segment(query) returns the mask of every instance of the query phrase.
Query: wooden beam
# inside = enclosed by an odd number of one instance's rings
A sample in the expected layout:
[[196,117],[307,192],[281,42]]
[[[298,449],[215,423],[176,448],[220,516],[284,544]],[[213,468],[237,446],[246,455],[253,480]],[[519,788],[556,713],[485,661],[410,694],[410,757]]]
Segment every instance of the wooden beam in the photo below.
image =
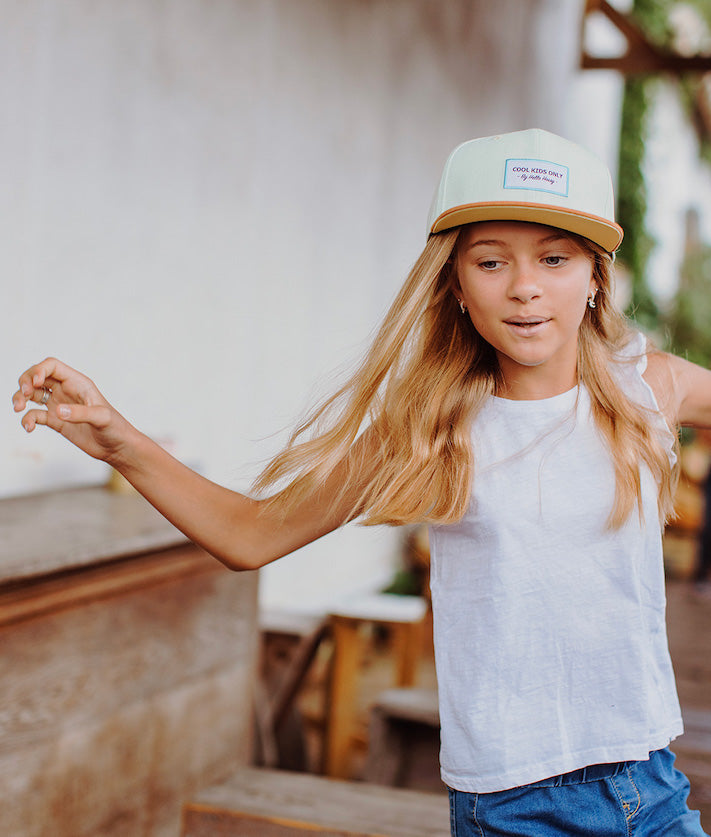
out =
[[599,13],[605,16],[625,38],[627,42],[627,49],[621,56],[607,57],[594,56],[586,51],[583,38],[581,45],[581,69],[613,69],[626,76],[665,73],[679,76],[689,73],[700,73],[711,72],[711,56],[683,56],[662,48],[650,42],[646,35],[632,19],[618,10],[606,0],[586,0],[583,21],[583,31],[590,14]]
[[699,132],[711,137],[711,76],[707,76],[699,86],[696,97],[696,116],[699,123],[698,128]]

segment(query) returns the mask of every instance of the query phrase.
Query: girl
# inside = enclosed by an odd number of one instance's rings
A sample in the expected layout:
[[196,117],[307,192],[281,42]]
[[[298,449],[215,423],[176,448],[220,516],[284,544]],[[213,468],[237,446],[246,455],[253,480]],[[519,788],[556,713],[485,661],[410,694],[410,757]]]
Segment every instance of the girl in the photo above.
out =
[[431,525],[431,577],[442,728],[441,770],[450,791],[452,834],[461,837],[489,835],[702,835],[699,816],[687,809],[688,782],[674,767],[668,743],[683,731],[665,633],[661,526],[672,508],[677,425],[711,426],[711,372],[651,349],[614,308],[611,269],[623,233],[614,221],[611,177],[601,162],[582,148],[545,131],[531,130],[466,142],[449,156],[431,211],[428,241],[361,366],[351,380],[305,422],[257,481],[258,500],[221,488],[187,469],[125,421],[87,378],[52,358],[25,371],[13,399],[16,412],[38,403],[21,418],[27,432],[46,424],[92,456],[108,461],[186,535],[235,570],[259,568],[357,517],[368,524],[427,522]]

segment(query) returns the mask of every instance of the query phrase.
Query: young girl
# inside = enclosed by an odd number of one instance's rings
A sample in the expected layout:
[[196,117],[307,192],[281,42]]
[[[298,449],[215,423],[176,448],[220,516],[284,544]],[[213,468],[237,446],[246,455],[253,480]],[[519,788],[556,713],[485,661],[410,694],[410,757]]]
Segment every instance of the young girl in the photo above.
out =
[[431,211],[428,241],[362,364],[350,381],[304,423],[257,481],[258,500],[219,487],[189,470],[125,421],[89,379],[52,358],[25,371],[13,399],[16,412],[36,403],[21,419],[27,432],[46,424],[91,455],[109,462],[180,530],[233,570],[259,568],[357,517],[367,524],[427,522],[431,525],[431,578],[442,729],[441,776],[450,789],[452,833],[458,837],[502,835],[702,835],[699,816],[687,809],[688,782],[674,767],[668,743],[683,731],[667,645],[661,527],[672,506],[677,425],[711,426],[711,373],[675,357],[652,350],[641,335],[630,330],[613,304],[612,261],[623,232],[614,222],[611,180],[603,163],[583,149],[543,130],[531,130],[466,142],[449,157]]

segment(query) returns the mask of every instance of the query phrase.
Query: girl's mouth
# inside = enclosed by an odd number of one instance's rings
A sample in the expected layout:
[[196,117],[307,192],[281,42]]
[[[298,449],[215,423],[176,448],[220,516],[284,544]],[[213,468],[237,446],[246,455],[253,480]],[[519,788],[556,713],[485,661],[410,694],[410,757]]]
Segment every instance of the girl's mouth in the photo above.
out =
[[515,317],[503,321],[516,332],[522,334],[528,334],[532,335],[542,329],[549,320],[548,318],[540,317]]

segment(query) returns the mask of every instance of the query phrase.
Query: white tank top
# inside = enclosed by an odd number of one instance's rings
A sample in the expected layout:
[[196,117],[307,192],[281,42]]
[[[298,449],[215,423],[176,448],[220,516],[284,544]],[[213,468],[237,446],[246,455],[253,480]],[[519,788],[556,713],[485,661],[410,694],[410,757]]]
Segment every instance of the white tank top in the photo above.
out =
[[[635,510],[620,530],[606,528],[616,489],[611,458],[591,416],[589,392],[582,386],[547,400],[519,401],[491,397],[473,425],[475,472],[471,504],[461,523],[431,528],[431,581],[441,724],[441,772],[444,783],[458,790],[483,793],[514,787],[593,764],[645,759],[683,731],[666,636],[664,579],[656,484],[645,466],[641,470],[644,521]],[[672,454],[673,438],[641,373],[646,369],[645,340],[639,333],[624,352],[635,360],[614,364],[627,395],[646,406]]]

